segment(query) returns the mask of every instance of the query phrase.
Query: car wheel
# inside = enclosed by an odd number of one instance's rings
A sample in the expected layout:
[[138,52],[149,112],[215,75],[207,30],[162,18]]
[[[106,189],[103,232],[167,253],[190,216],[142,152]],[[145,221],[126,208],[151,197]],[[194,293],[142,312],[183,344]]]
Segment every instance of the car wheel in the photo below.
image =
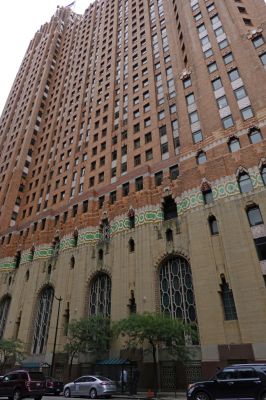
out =
[[42,396],[38,396],[33,399],[37,400],[41,400],[42,398]]
[[71,392],[69,388],[66,388],[64,392],[64,396],[67,398],[70,398],[71,396]]
[[97,397],[97,393],[96,389],[92,388],[94,389],[91,389],[90,394],[90,398],[92,399],[96,399]]
[[15,389],[14,393],[13,391],[13,395],[12,399],[15,400],[20,400],[21,398],[21,391],[17,389]]
[[194,400],[211,400],[210,396],[205,392],[203,391],[202,391],[195,393],[195,395],[193,397]]

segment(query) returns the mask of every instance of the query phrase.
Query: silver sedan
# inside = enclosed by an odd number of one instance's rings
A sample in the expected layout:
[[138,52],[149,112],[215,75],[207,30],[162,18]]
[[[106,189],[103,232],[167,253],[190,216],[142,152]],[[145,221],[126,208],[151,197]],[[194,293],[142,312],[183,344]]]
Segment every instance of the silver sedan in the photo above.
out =
[[102,396],[107,398],[116,393],[117,387],[115,382],[105,377],[101,376],[95,376],[89,375],[91,376],[84,376],[80,377],[73,382],[68,383],[64,387],[63,393],[66,398],[88,396],[92,399]]

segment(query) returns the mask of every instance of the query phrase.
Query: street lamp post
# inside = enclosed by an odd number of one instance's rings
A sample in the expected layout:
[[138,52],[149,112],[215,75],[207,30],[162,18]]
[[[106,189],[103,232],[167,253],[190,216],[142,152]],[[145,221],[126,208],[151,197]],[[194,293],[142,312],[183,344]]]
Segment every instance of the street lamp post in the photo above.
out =
[[50,371],[50,375],[53,376],[54,372],[54,365],[55,353],[57,338],[58,325],[59,321],[60,307],[62,299],[61,296],[58,298],[55,296],[54,296],[57,301],[58,299],[59,304],[58,305],[57,319],[56,322],[55,334],[53,347],[52,358],[51,367]]

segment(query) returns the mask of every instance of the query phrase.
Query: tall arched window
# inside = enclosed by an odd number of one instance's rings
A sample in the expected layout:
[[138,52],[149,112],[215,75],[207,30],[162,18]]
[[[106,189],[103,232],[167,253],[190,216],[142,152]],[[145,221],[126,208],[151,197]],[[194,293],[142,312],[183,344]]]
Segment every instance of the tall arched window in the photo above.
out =
[[261,176],[264,184],[266,187],[266,165],[264,165],[261,169]]
[[89,315],[99,315],[99,314],[104,316],[109,317],[111,312],[111,280],[107,274],[101,273],[96,276],[92,282],[90,289],[89,298]]
[[247,173],[243,173],[239,175],[238,181],[240,192],[243,193],[249,192],[253,190],[252,182],[251,181],[250,177]]
[[3,297],[0,303],[0,340],[3,336],[6,324],[8,313],[11,301],[11,297],[7,295]]
[[221,296],[223,305],[225,320],[237,320],[237,314],[234,300],[233,293],[229,286],[224,277],[221,278],[222,282],[220,286],[221,288]]
[[164,220],[169,220],[175,218],[177,218],[177,206],[174,199],[170,196],[166,196],[164,200],[163,206]]
[[40,354],[44,352],[46,347],[48,336],[49,329],[52,310],[52,307],[54,295],[54,289],[49,286],[44,288],[40,294],[38,301],[37,308],[37,312],[35,321],[33,338],[32,351],[33,354]]
[[161,310],[164,314],[168,314],[173,318],[178,318],[182,320],[186,323],[197,323],[196,309],[195,304],[194,293],[191,270],[188,262],[184,258],[173,256],[161,264],[159,275],[160,285],[160,290]]

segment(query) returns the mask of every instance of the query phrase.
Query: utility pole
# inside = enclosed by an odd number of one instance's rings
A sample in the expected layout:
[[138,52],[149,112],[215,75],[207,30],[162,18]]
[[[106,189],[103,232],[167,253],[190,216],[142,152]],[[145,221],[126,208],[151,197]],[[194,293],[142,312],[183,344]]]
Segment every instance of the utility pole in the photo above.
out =
[[53,346],[52,359],[50,371],[50,374],[53,378],[54,370],[54,362],[56,346],[57,338],[58,325],[59,321],[60,309],[61,302],[63,299],[62,300],[61,296],[58,298],[55,296],[54,296],[56,300],[58,300],[58,308],[56,324],[55,333],[54,343]]

